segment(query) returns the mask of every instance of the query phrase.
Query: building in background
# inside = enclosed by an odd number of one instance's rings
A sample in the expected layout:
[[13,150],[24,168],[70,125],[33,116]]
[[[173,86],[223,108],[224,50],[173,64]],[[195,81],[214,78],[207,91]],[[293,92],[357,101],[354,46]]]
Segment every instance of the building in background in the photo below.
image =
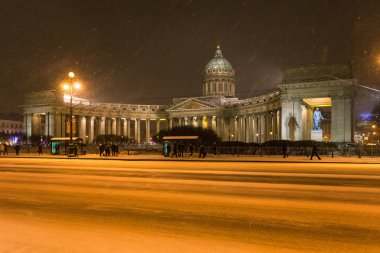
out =
[[379,134],[380,126],[380,114],[376,113],[362,113],[360,116],[360,121],[357,122],[355,134],[354,138],[356,143],[378,144],[380,143],[380,132]]
[[[234,69],[227,59],[223,57],[220,47],[218,46],[214,56],[205,67],[203,79],[203,95],[198,97],[174,98],[171,105],[152,105],[101,103],[74,97],[73,135],[82,138],[85,143],[92,143],[99,135],[114,135],[124,137],[136,143],[147,143],[151,141],[151,137],[163,129],[179,126],[191,126],[213,129],[223,141],[236,141],[261,143],[272,140],[312,140],[312,114],[316,107],[321,109],[324,118],[322,122],[323,140],[339,142],[351,142],[353,138],[353,101],[355,93],[355,81],[352,76],[351,66],[347,63],[318,64],[292,67],[283,69],[283,81],[276,89],[266,94],[239,100],[235,95],[236,82]],[[68,136],[70,131],[70,113],[67,95],[56,90],[28,93],[23,104],[24,130],[27,136],[50,136],[61,137]]]
[[0,117],[0,142],[4,142],[8,144],[14,144],[18,142],[22,142],[24,132],[23,121],[8,119],[1,119]]

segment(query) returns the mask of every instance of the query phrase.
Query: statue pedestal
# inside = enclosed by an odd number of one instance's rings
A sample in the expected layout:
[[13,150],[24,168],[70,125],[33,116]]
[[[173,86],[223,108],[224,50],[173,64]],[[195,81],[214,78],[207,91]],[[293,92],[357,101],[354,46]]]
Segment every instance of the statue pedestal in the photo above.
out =
[[316,141],[323,141],[323,130],[311,130],[311,140]]

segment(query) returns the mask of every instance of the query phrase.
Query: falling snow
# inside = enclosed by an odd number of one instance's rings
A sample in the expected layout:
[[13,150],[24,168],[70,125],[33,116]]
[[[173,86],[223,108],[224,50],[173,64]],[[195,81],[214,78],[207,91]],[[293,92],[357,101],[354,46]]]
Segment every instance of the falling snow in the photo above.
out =
[[[380,88],[380,66],[378,59],[380,53],[379,32],[380,22],[379,1],[340,0],[332,1],[278,1],[274,0],[250,1],[92,1],[45,0],[41,1],[1,1],[0,18],[0,94],[3,104],[0,108],[0,113],[17,112],[26,92],[57,89],[69,70],[73,70],[84,83],[85,90],[82,95],[101,101],[132,103],[148,103],[169,104],[172,97],[201,95],[202,72],[205,65],[213,55],[215,45],[221,43],[224,54],[236,70],[237,82],[237,97],[255,96],[273,88],[281,81],[281,67],[318,62],[352,60],[355,76],[362,85]],[[364,90],[359,90],[358,108],[370,109],[376,97]]]

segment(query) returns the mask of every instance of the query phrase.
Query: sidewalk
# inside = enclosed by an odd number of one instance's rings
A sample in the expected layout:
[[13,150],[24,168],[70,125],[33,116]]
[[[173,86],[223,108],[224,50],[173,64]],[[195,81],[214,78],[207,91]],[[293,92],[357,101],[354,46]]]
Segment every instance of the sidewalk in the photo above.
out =
[[122,154],[118,156],[113,156],[101,157],[96,154],[81,155],[76,158],[69,158],[64,155],[53,155],[47,154],[39,155],[34,153],[26,154],[20,154],[20,156],[16,156],[13,152],[8,155],[0,155],[0,158],[31,158],[54,159],[72,159],[95,160],[114,160],[137,161],[170,161],[174,162],[177,161],[206,162],[259,162],[288,163],[346,163],[369,164],[380,164],[380,157],[364,157],[360,158],[356,157],[334,157],[334,158],[323,156],[321,161],[315,158],[311,161],[307,156],[291,156],[288,158],[283,158],[280,156],[239,156],[226,155],[216,156],[212,155],[208,156],[204,159],[198,158],[198,156],[193,156],[191,157],[187,156],[179,158],[163,157],[162,155],[154,154],[134,154],[132,155]]

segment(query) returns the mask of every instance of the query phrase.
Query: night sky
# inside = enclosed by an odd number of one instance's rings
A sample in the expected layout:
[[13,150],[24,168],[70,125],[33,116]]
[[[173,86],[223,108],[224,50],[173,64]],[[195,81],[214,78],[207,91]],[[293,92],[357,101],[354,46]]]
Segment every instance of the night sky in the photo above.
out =
[[[202,72],[208,61],[213,57],[216,45],[221,44],[224,56],[230,61],[236,72],[238,97],[243,98],[262,94],[281,82],[281,67],[310,63],[330,61],[352,60],[356,78],[364,85],[380,88],[380,0],[281,0],[229,1],[153,0],[149,1],[43,0],[0,0],[0,113],[18,112],[17,105],[22,104],[24,93],[59,88],[69,71],[74,71],[84,84],[84,89],[80,95],[97,101],[150,104],[169,104],[173,97],[198,96],[202,94]],[[362,103],[369,108],[376,100],[371,92],[360,91]]]

